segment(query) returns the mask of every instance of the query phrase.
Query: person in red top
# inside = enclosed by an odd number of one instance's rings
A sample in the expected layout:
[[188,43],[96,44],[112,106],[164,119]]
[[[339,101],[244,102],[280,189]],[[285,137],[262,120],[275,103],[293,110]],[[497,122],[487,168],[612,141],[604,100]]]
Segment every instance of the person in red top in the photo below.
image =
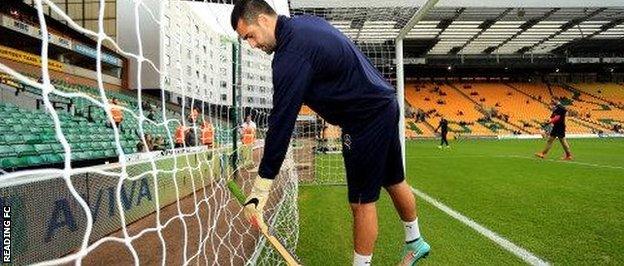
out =
[[572,160],[573,158],[571,153],[569,144],[565,138],[565,120],[567,112],[566,108],[558,101],[552,101],[553,111],[548,122],[552,124],[552,128],[549,135],[550,135],[545,147],[542,151],[535,154],[535,156],[543,159],[547,154],[551,148],[556,137],[560,142],[565,152],[565,156],[561,158],[564,160]]

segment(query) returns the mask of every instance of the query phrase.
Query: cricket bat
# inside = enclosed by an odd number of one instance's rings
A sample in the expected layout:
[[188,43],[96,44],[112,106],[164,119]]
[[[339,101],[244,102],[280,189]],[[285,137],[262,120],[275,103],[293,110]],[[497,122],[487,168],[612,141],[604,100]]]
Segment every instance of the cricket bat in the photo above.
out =
[[[255,220],[261,232],[267,239],[274,249],[279,253],[289,266],[297,266],[301,265],[295,258],[295,256],[288,251],[281,242],[281,241],[274,236],[269,230],[268,226],[264,223],[263,219],[256,218]],[[242,206],[245,204],[246,197],[243,192],[235,182],[234,180],[230,180],[227,185],[230,191]]]

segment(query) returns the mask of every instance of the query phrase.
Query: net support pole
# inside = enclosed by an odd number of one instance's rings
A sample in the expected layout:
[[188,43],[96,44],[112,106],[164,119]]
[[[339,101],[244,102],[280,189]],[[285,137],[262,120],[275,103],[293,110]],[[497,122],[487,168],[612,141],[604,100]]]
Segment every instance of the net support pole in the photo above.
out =
[[405,96],[404,92],[405,88],[404,71],[403,48],[403,41],[406,36],[412,29],[435,5],[440,0],[428,0],[423,6],[419,8],[401,30],[395,40],[396,73],[397,83],[397,98],[400,111],[399,130],[401,145],[403,166],[405,172],[406,164],[406,159],[405,152],[406,154],[405,141],[405,102],[404,98]]
[[395,43],[396,47],[395,48],[396,63],[397,93],[400,114],[399,119],[399,134],[401,145],[403,169],[405,171],[406,166],[405,145],[405,111],[404,88],[404,83],[403,52],[403,39],[397,39]]
[[233,170],[234,177],[237,177],[238,162],[239,158],[238,141],[239,136],[238,135],[239,116],[238,109],[238,103],[237,99],[239,95],[237,89],[241,84],[241,51],[242,47],[240,38],[236,38],[238,39],[232,43],[232,73],[233,71],[232,80],[232,98],[231,115],[232,133],[232,154],[230,160],[231,165]]

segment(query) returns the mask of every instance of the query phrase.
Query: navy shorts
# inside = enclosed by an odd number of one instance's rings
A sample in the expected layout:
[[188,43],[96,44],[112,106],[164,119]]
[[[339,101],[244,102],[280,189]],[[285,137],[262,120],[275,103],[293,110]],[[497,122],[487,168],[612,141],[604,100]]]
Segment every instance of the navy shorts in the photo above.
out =
[[379,197],[381,188],[391,186],[399,183],[404,180],[404,172],[402,158],[401,146],[398,127],[399,115],[398,104],[394,103],[389,105],[385,112],[381,113],[362,129],[355,132],[347,132],[343,131],[342,138],[342,152],[345,165],[347,180],[349,203],[369,203],[377,201]]
[[565,138],[565,128],[555,127],[551,130],[550,135],[552,137],[561,138]]

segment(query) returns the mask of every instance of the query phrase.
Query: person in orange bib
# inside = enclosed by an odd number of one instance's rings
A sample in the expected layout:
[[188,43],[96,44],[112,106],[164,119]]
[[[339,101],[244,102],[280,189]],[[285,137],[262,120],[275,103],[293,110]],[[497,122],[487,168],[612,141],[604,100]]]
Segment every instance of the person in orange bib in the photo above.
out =
[[185,144],[185,139],[186,133],[189,129],[189,128],[182,125],[180,125],[176,128],[175,135],[175,148],[179,148],[184,146]]
[[251,120],[251,115],[247,115],[245,122],[243,123],[241,127],[242,131],[242,141],[244,145],[252,145],[255,141],[256,124]]
[[111,113],[116,126],[117,126],[120,131],[123,131],[121,124],[122,124],[123,118],[123,112],[116,98],[111,99],[110,107],[111,105],[110,110]]
[[201,127],[201,138],[202,144],[207,146],[211,148],[213,147],[214,137],[214,128],[211,122],[209,121],[204,121],[204,122]]

